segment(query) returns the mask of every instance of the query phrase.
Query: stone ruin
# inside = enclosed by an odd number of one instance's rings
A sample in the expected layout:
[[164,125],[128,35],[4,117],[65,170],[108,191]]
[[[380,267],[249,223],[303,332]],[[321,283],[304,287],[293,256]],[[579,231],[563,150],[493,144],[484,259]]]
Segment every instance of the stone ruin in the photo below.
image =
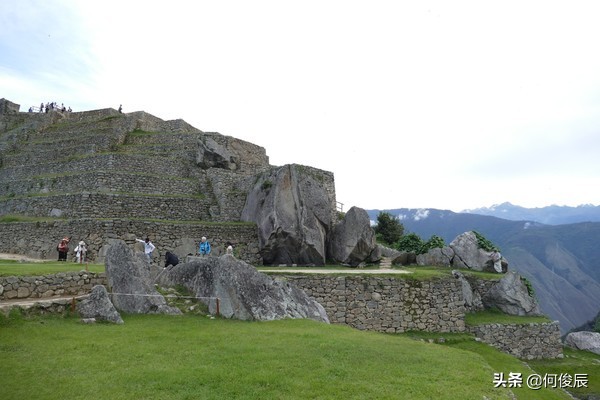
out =
[[88,245],[89,259],[103,261],[110,239],[122,239],[133,247],[136,238],[149,237],[158,248],[153,254],[153,264],[158,264],[168,250],[182,257],[195,251],[195,246],[203,235],[208,237],[217,256],[231,244],[237,257],[252,264],[291,264],[322,265],[329,259],[354,265],[377,260],[375,245],[369,238],[369,225],[360,227],[364,232],[354,245],[347,237],[343,240],[344,251],[336,251],[332,234],[340,219],[337,212],[334,177],[331,172],[301,165],[271,166],[264,148],[242,140],[212,132],[204,132],[180,120],[165,121],[144,112],[121,113],[113,109],[73,112],[51,110],[47,113],[19,113],[19,105],[3,99],[0,105],[0,178],[0,215],[5,217],[0,224],[0,251],[47,259],[56,257],[56,244],[65,236],[72,237],[74,244],[83,239]]

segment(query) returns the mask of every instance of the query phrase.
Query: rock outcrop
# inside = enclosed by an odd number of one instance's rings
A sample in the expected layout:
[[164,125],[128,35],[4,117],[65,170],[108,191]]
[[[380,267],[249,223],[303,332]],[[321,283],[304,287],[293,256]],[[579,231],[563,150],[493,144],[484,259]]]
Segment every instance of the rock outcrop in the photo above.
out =
[[299,288],[286,282],[275,280],[268,276],[259,272],[252,266],[228,254],[218,257],[209,256],[203,257],[189,257],[190,261],[184,264],[180,264],[164,272],[158,279],[158,284],[164,287],[170,287],[181,284],[208,305],[211,315],[216,313],[216,298],[219,298],[219,312],[223,317],[245,320],[272,320],[288,318],[307,318],[324,322],[330,322],[323,307]]
[[332,201],[331,196],[320,182],[325,179],[319,175],[326,172],[299,165],[287,165],[276,168],[260,176],[248,194],[241,216],[242,220],[256,223],[258,227],[260,251],[265,264],[281,264],[324,265],[326,260],[326,239],[332,224]]
[[477,311],[483,309],[483,305],[481,297],[479,293],[473,291],[471,285],[461,272],[453,269],[452,273],[455,278],[458,279],[461,284],[462,294],[464,301],[465,307],[470,311]]
[[427,253],[416,255],[416,263],[421,266],[451,266],[454,256],[454,252],[451,247],[447,246],[442,248],[436,248],[430,249]]
[[592,352],[596,354],[600,354],[600,333],[596,332],[582,331],[577,332],[572,332],[567,335],[565,339],[565,345],[574,349],[588,351]]
[[238,164],[239,162],[233,153],[210,137],[206,137],[199,141],[199,146],[196,158],[197,165],[204,169],[212,168],[212,167],[230,170],[234,170],[238,169]]
[[498,308],[503,312],[510,315],[527,316],[539,316],[543,315],[539,306],[535,298],[529,294],[528,288],[523,282],[520,275],[513,271],[507,273],[493,286],[490,289],[482,299],[483,303],[486,308]]
[[106,321],[118,324],[122,324],[124,323],[120,315],[110,300],[106,288],[102,285],[97,285],[93,287],[88,298],[81,301],[77,304],[77,310],[83,319],[90,319]]
[[150,263],[146,255],[141,252],[135,252],[127,246],[123,240],[109,240],[109,245],[106,255],[105,262],[108,285],[112,289],[113,303],[118,310],[129,313],[144,314],[148,313],[153,314],[182,314],[179,309],[168,306],[163,296],[155,289],[150,270]]
[[376,243],[375,234],[370,225],[369,216],[365,210],[357,207],[352,207],[346,214],[343,220],[335,225],[330,236],[328,257],[334,262],[353,266],[357,266],[364,262],[370,263],[378,261],[380,258],[379,248]]
[[[454,254],[452,261],[452,265],[456,268],[466,268],[478,271],[495,272],[493,265],[492,252],[484,250],[479,247],[478,240],[474,232],[470,231],[457,236],[450,244],[449,247],[453,250]],[[504,273],[508,264],[505,259],[502,259],[503,269]]]

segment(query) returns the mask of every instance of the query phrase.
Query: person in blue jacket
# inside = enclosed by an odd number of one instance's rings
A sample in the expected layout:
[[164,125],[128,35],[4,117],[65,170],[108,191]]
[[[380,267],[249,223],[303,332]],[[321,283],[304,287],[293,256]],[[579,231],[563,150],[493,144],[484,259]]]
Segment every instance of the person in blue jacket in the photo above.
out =
[[206,237],[202,237],[199,245],[199,249],[198,253],[201,255],[206,255],[210,254],[211,250],[211,247],[209,242],[208,242]]

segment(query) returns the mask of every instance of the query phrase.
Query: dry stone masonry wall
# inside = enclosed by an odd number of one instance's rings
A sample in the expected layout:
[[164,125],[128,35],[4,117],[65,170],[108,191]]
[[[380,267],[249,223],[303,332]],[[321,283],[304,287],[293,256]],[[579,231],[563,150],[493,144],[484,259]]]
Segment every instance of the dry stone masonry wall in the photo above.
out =
[[[529,324],[494,324],[471,326],[465,324],[465,307],[459,281],[453,278],[420,281],[395,277],[322,276],[318,275],[299,276],[295,275],[288,275],[279,279],[287,280],[302,288],[324,306],[331,322],[349,325],[357,329],[393,333],[399,333],[413,330],[435,332],[470,332],[482,341],[495,347],[502,351],[523,359],[555,358],[562,356],[562,346],[558,322]],[[495,281],[478,279],[470,277],[471,284],[483,295]]]
[[465,310],[461,289],[455,279],[444,279],[425,281],[395,278],[342,276],[338,277],[312,275],[308,276],[297,276],[289,275],[284,278],[300,287],[324,306],[332,322],[346,324],[361,330],[369,330],[392,333],[398,333],[415,330],[442,332],[464,332],[466,328],[464,320]]
[[70,272],[39,276],[30,276],[0,277],[0,300],[11,300],[39,298],[49,298],[55,296],[76,296],[88,294],[95,285],[106,285],[106,275],[103,273],[93,273],[85,271],[78,272]]
[[262,260],[259,254],[256,226],[249,224],[222,224],[198,223],[192,224],[168,222],[153,222],[133,220],[96,220],[92,219],[80,220],[58,220],[43,222],[21,222],[0,224],[0,252],[20,254],[41,259],[57,259],[56,247],[60,239],[66,236],[71,236],[74,244],[83,239],[88,245],[90,260],[101,261],[102,251],[107,239],[122,239],[133,245],[136,238],[150,237],[157,248],[153,254],[155,262],[160,263],[164,258],[165,251],[171,251],[181,257],[194,252],[202,236],[206,236],[212,244],[215,254],[224,253],[228,243],[233,246],[236,257],[255,265],[261,264]]

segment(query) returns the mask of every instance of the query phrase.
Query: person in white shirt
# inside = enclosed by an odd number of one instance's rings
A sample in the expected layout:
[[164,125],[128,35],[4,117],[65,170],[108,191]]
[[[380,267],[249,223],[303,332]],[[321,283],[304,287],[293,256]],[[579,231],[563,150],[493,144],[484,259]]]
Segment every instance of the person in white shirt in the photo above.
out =
[[144,244],[144,251],[150,260],[152,259],[152,253],[155,248],[156,248],[152,243],[148,237],[144,240],[138,239],[136,237],[136,241],[140,242]]
[[85,262],[85,258],[87,251],[86,243],[84,241],[80,241],[75,249],[77,263],[81,263]]

